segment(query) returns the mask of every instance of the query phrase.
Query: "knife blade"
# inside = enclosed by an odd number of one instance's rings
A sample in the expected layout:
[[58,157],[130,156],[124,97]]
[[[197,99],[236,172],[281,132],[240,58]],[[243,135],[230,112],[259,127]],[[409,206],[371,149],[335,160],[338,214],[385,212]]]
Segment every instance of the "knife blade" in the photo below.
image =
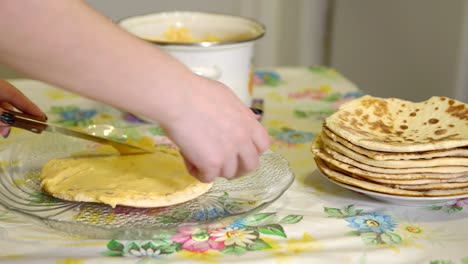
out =
[[39,134],[45,131],[62,134],[64,135],[82,139],[95,142],[102,144],[110,145],[116,149],[122,154],[137,154],[154,152],[153,150],[107,138],[102,137],[89,134],[75,130],[50,124],[40,120],[38,117],[10,110],[4,110],[0,116],[0,121],[11,126],[30,131]]

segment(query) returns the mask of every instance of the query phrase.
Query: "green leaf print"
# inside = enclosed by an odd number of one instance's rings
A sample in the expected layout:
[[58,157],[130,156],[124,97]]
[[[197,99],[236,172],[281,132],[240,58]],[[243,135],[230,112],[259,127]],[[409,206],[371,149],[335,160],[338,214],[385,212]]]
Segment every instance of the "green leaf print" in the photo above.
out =
[[295,117],[302,118],[306,118],[308,115],[308,113],[302,110],[295,109],[293,112],[293,114]]
[[261,239],[259,238],[257,238],[253,243],[248,245],[247,248],[248,249],[254,251],[259,250],[270,249],[271,247],[270,245]]
[[454,264],[456,263],[450,260],[433,260],[429,262],[431,263],[429,264]]
[[142,245],[141,244],[141,248],[145,250],[146,251],[150,249],[153,249],[151,250],[155,251],[157,250],[157,246],[150,241],[146,243]]
[[390,232],[383,232],[380,237],[382,241],[386,244],[400,244],[402,241],[402,239],[398,234]]
[[244,222],[246,226],[259,226],[265,224],[273,223],[276,218],[276,213],[261,213],[253,215],[247,217]]
[[227,209],[231,211],[237,211],[239,206],[241,203],[234,201],[232,201],[232,200],[227,192],[223,192],[225,193],[216,200],[221,204]]
[[118,251],[123,252],[124,246],[123,244],[115,240],[110,240],[107,245],[107,248],[110,250],[114,251]]
[[297,215],[288,215],[279,221],[280,224],[295,224],[299,222],[303,219],[303,216]]
[[126,247],[125,247],[127,250],[127,252],[131,253],[132,250],[138,251],[139,253],[140,249],[140,248],[137,243],[136,243],[132,241],[132,242],[127,243]]
[[355,210],[354,205],[349,205],[345,207],[344,206],[343,211],[346,216],[354,216],[359,214],[364,210],[360,209],[356,209]]
[[177,243],[173,243],[169,245],[161,246],[159,249],[161,250],[161,254],[172,254],[181,250],[181,244]]
[[346,234],[350,236],[360,236],[361,233],[359,231],[355,230],[354,230],[352,231],[351,231],[347,233]]
[[241,255],[247,252],[248,250],[245,248],[240,246],[234,245],[230,245],[232,246],[228,246],[222,250],[220,250],[220,252],[226,254]]
[[348,205],[341,209],[328,207],[324,207],[324,211],[328,214],[328,217],[339,218],[345,218],[347,217],[359,215],[363,210],[361,209],[356,209],[355,210],[354,205]]
[[30,197],[31,200],[30,200],[32,204],[47,204],[51,205],[56,203],[60,203],[63,201],[59,199],[46,194],[41,192],[35,191],[37,192],[32,193]]
[[378,234],[373,232],[364,232],[366,233],[361,233],[361,238],[363,242],[367,245],[377,245],[381,244],[381,243],[379,239]]
[[262,226],[258,228],[258,232],[269,235],[274,235],[286,238],[287,237],[282,226],[278,224],[272,224],[268,225]]
[[442,206],[436,205],[432,205],[428,207],[429,210],[436,211],[440,210],[444,207]]
[[324,211],[328,214],[328,217],[339,218],[343,218],[347,216],[343,214],[340,209],[336,208],[324,207]]
[[452,214],[463,210],[463,207],[459,207],[459,206],[454,205],[452,206],[448,206],[445,210],[448,214]]
[[468,264],[468,257],[466,257],[462,259],[461,262],[463,264]]
[[326,96],[326,97],[321,100],[323,101],[330,102],[334,102],[341,98],[343,96],[339,93],[333,93]]
[[151,240],[158,246],[168,246],[172,244],[174,242],[171,239],[171,235],[167,234],[162,234],[161,236],[162,238],[155,239]]

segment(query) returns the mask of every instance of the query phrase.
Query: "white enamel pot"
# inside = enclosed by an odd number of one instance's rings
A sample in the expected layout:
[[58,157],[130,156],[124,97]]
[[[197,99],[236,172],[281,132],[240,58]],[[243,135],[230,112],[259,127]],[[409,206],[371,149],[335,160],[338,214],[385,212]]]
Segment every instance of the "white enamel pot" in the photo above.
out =
[[[135,35],[150,42],[179,60],[197,74],[209,78],[217,80],[225,84],[247,105],[251,105],[253,65],[252,60],[254,53],[254,42],[265,34],[265,27],[260,23],[254,20],[242,17],[220,14],[176,11],[172,12],[156,13],[130,17],[122,20],[118,23],[122,28]],[[190,41],[177,39],[169,40],[164,39],[164,33],[168,34],[168,29],[189,29],[192,38]]]

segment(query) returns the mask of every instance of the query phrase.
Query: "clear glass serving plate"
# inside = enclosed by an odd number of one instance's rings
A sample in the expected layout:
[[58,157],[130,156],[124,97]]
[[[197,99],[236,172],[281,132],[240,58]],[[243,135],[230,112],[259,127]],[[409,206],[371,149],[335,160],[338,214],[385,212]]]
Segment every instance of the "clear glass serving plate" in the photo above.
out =
[[[113,208],[104,204],[64,201],[48,195],[40,190],[39,174],[42,166],[49,160],[53,158],[67,157],[74,153],[85,151],[90,152],[94,151],[98,145],[82,140],[45,132],[40,135],[27,132],[11,135],[11,139],[2,142],[0,146],[1,173],[0,178],[0,204],[9,209],[26,215],[50,227],[71,234],[93,238],[136,239],[152,239],[172,233],[182,226],[192,226],[196,228],[205,228],[221,223],[226,224],[256,212],[271,204],[285,192],[295,179],[287,161],[279,154],[269,151],[262,155],[259,168],[255,172],[234,180],[217,179],[210,191],[193,200],[177,205],[159,208],[136,208],[120,206]],[[100,133],[120,139],[127,139],[126,129],[107,129],[98,129]],[[146,131],[139,129],[137,135],[145,135]],[[135,128],[131,135],[135,138]]]

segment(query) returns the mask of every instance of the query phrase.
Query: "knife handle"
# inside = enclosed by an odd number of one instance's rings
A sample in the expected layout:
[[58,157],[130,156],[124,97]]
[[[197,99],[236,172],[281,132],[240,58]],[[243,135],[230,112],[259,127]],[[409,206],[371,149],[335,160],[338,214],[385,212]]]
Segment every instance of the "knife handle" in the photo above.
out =
[[35,116],[10,110],[3,109],[3,111],[0,116],[0,121],[11,126],[27,130],[36,133],[41,133],[48,125],[41,120],[40,121],[40,117]]

